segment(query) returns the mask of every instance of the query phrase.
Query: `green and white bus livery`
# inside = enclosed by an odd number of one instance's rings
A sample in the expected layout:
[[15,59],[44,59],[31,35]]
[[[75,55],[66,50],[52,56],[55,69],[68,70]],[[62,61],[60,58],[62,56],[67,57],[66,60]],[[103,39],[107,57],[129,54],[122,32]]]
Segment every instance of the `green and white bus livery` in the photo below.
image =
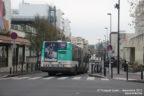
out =
[[43,43],[41,57],[41,71],[46,72],[50,73],[48,74],[50,75],[54,75],[58,73],[69,73],[74,74],[87,72],[88,68],[88,64],[83,62],[84,56],[85,56],[85,52],[79,47],[70,43],[71,42],[65,42],[49,41],[44,41]]

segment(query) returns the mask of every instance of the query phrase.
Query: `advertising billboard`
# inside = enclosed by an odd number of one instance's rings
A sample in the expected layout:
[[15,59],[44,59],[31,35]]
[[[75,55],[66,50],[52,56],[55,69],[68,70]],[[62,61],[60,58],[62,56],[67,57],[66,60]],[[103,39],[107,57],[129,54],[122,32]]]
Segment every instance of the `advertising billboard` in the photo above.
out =
[[66,50],[67,44],[65,43],[59,43],[58,45],[58,49],[61,50]]
[[6,7],[5,9],[6,6],[4,1],[2,0],[0,0],[0,30],[4,30],[8,31],[8,20],[5,18],[6,14]]
[[56,42],[46,42],[45,45],[45,59],[43,60],[48,61],[57,61],[57,57],[58,45]]

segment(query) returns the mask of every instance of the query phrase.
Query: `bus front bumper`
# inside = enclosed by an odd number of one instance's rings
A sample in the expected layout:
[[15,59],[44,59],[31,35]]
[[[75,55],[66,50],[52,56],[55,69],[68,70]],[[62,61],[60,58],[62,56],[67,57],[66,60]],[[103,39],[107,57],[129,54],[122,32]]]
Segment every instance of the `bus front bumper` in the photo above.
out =
[[58,67],[42,67],[39,69],[43,72],[55,72],[59,73],[63,72],[61,73],[66,72],[74,72],[75,70],[76,69],[72,67],[72,68]]

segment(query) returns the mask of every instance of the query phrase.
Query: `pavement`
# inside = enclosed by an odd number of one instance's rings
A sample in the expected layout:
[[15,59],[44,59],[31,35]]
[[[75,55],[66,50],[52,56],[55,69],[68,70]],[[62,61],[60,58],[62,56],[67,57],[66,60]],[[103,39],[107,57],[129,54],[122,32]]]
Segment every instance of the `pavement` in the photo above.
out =
[[93,76],[99,78],[106,78],[116,80],[124,80],[130,82],[135,82],[144,83],[144,78],[142,81],[141,78],[141,72],[138,72],[134,73],[130,72],[128,74],[128,81],[126,77],[126,72],[123,71],[123,69],[120,69],[120,74],[117,74],[117,68],[113,68],[113,78],[111,78],[111,76],[108,71],[108,69],[107,67],[107,72],[106,70],[107,73],[105,77],[104,74],[100,73],[89,73],[89,76]]
[[12,74],[14,73],[10,74],[9,72],[0,72],[0,78],[13,77],[15,76],[28,74],[40,73],[42,71],[34,71],[32,72],[22,72],[24,73],[19,72]]
[[144,88],[143,84],[139,83],[128,82],[117,80],[108,80],[104,78],[99,78],[93,77],[96,79],[94,79],[90,77],[86,74],[81,74],[74,76],[67,76],[63,75],[53,76],[48,76],[48,74],[44,72],[40,72],[42,73],[30,74],[22,75],[13,77],[5,78],[1,78],[0,81],[0,96],[144,96]]
[[0,72],[0,78],[3,77],[5,77],[9,75],[9,73],[5,72]]
[[[117,74],[117,68],[113,68],[113,77],[112,79],[110,74],[109,76],[109,72],[107,67],[106,71],[107,69],[106,73],[107,72],[106,76],[103,75],[105,74],[99,73],[91,73],[91,69],[88,74],[88,75],[93,77],[102,78],[107,78],[111,80],[111,79],[114,80],[124,80],[130,82],[135,82],[144,83],[144,78],[142,81],[141,78],[141,72],[134,73],[130,72],[128,74],[128,81],[126,78],[126,72],[124,72],[121,68],[120,73],[121,74]],[[31,72],[26,72],[20,73],[22,72],[14,74],[10,74],[7,72],[0,72],[0,78],[10,77],[14,77],[15,76],[29,74],[39,73],[42,71],[35,71]]]

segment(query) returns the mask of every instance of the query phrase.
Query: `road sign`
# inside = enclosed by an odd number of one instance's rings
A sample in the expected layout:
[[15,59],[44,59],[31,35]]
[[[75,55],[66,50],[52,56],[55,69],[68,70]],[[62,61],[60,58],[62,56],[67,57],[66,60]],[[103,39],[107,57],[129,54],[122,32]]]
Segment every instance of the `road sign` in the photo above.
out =
[[17,39],[17,33],[13,32],[11,34],[11,38],[13,39]]

